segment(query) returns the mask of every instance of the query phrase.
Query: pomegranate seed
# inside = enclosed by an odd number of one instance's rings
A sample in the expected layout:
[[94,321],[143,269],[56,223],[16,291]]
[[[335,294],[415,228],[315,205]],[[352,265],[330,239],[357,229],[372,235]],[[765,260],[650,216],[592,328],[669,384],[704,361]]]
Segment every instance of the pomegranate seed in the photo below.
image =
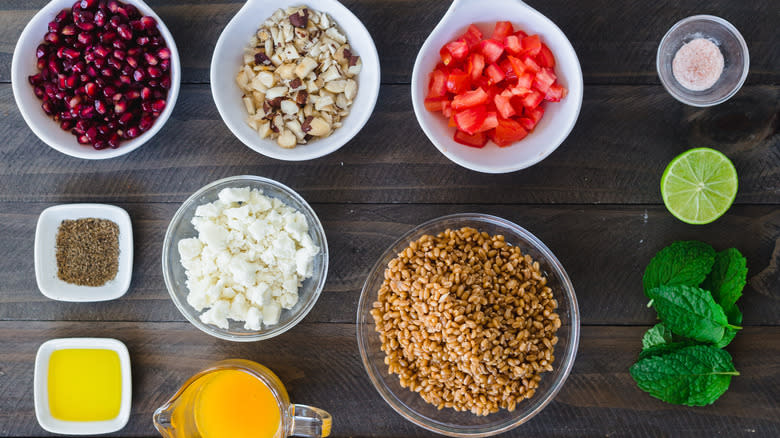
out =
[[153,91],[153,97],[156,99],[164,99],[166,95],[163,91],[156,89],[154,90]]
[[171,50],[166,47],[164,47],[159,50],[158,50],[157,54],[158,58],[165,60],[170,59],[171,55]]
[[58,34],[53,32],[50,32],[45,35],[44,40],[51,43],[56,45],[60,42],[60,38]]
[[101,68],[103,68],[106,64],[106,59],[104,58],[95,58],[93,62],[94,66],[100,69]]
[[48,70],[44,70],[46,66],[46,61],[47,60],[42,58],[38,60],[36,65],[37,69],[42,71],[44,74],[48,74]]
[[153,103],[153,107],[154,111],[161,112],[163,111],[166,105],[166,101],[161,99],[159,100],[158,100]]
[[94,50],[93,51],[95,55],[101,58],[106,58],[111,52],[108,48],[101,46],[96,46]]
[[150,87],[158,87],[160,82],[154,79],[150,79],[147,83]]
[[41,73],[27,77],[31,85],[36,86],[42,83],[43,79]]
[[98,131],[100,135],[107,136],[111,134],[112,133],[110,128],[106,125],[99,125],[97,128]]
[[154,47],[158,47],[163,45],[163,41],[159,36],[155,36],[150,39],[150,45]]
[[131,90],[127,92],[124,95],[127,100],[135,100],[140,98],[141,97],[141,93],[139,91],[135,90]]
[[117,130],[119,126],[117,122],[113,119],[106,124],[106,125],[109,129],[113,130]]
[[123,97],[123,95],[122,93],[118,93],[113,96],[112,95],[112,99],[115,103],[116,102],[120,101]]
[[132,30],[139,31],[144,29],[144,27],[140,20],[132,20],[134,21],[130,21],[129,25]]
[[72,36],[77,34],[77,31],[75,26],[71,25],[67,25],[62,28],[62,29],[60,33],[65,36]]
[[159,67],[151,66],[147,68],[147,72],[149,76],[154,78],[158,78],[162,76],[162,71]]
[[151,101],[143,101],[141,105],[142,110],[145,112],[153,112],[152,103]]
[[126,101],[122,100],[115,102],[114,109],[115,114],[120,114],[124,113],[127,109],[127,105]]
[[[78,23],[77,22],[77,27],[82,30],[86,31],[90,31],[94,29],[95,29],[96,25],[91,21],[86,21]],[[89,19],[92,20],[92,18]]]
[[134,71],[133,67],[131,65],[127,64],[126,64],[122,67],[121,72],[122,74],[127,75],[131,75]]
[[150,38],[145,36],[142,36],[136,39],[136,43],[141,46],[145,46],[146,45],[150,42]]
[[77,38],[79,42],[85,45],[91,44],[92,40],[92,35],[84,32],[80,33],[79,33]]
[[125,137],[129,139],[135,138],[141,134],[141,130],[138,127],[134,126],[129,128],[125,131]]
[[43,101],[42,107],[43,111],[48,115],[52,115],[54,114],[54,110],[52,105],[51,102],[45,101],[44,103]]
[[116,32],[112,32],[108,31],[110,32],[105,32],[100,35],[100,41],[105,44],[109,43],[113,41],[117,38],[117,34]]
[[42,44],[37,47],[36,52],[36,58],[39,59],[46,57],[48,53],[48,49],[47,45]]
[[135,6],[131,4],[126,4],[124,5],[125,13],[126,11],[128,17],[132,19],[139,18],[140,18],[140,14]]
[[114,87],[110,86],[105,86],[103,89],[103,93],[104,97],[110,98],[116,94],[116,90]]
[[46,83],[44,87],[45,93],[49,98],[55,97],[54,96],[56,92],[56,88],[53,84],[49,83]]
[[65,131],[68,131],[72,129],[75,124],[72,120],[62,120],[60,124],[61,129]]
[[108,109],[108,108],[104,102],[100,100],[96,100],[94,104],[95,109],[99,114],[103,115],[107,113]]
[[133,56],[128,56],[126,60],[127,64],[132,67],[135,68],[136,68],[139,66],[139,62],[137,58]]
[[57,91],[54,95],[53,99],[59,101],[61,101],[65,99],[66,95],[67,94],[63,91]]
[[140,70],[135,70],[135,72],[133,74],[133,79],[138,82],[141,82],[145,77],[143,70],[138,69]]
[[129,48],[127,52],[128,56],[136,56],[136,57],[142,54],[142,49],[138,47]]
[[66,19],[70,16],[70,11],[66,9],[64,9],[58,13],[55,17],[55,21],[60,22],[64,21]]
[[122,19],[120,16],[114,15],[109,21],[109,26],[113,28],[118,28],[121,23],[122,23]]
[[149,16],[142,16],[140,20],[143,26],[143,28],[148,30],[151,29],[156,28],[157,23],[155,19],[153,17]]
[[121,141],[120,135],[116,133],[114,133],[114,134],[110,136],[107,142],[110,147],[113,148],[117,148],[119,145]]
[[144,53],[144,58],[147,64],[148,65],[153,66],[157,65],[159,61],[158,60],[153,54],[146,52],[148,53]]
[[89,119],[95,116],[95,110],[93,106],[90,106],[82,105],[79,114],[83,119]]
[[106,15],[104,11],[100,10],[95,13],[94,18],[94,23],[99,27],[104,27],[107,20],[106,19]]
[[72,67],[72,71],[76,73],[84,73],[86,69],[86,64],[82,61],[77,61]]
[[64,56],[69,59],[75,59],[77,58],[82,54],[78,51],[74,49],[66,48],[63,51]]
[[111,57],[110,57],[106,59],[107,64],[115,70],[120,70],[122,66],[121,62],[115,58]]
[[37,98],[42,99],[45,95],[45,88],[41,86],[37,86],[35,87],[34,88],[34,94],[35,94]]
[[80,105],[81,101],[81,98],[77,96],[75,96],[69,100],[68,104],[70,108],[76,108]]
[[98,0],[82,0],[80,3],[80,7],[83,9],[91,9],[96,8],[98,4]]
[[126,45],[123,41],[119,39],[116,39],[112,41],[112,46],[116,49],[122,50],[126,50],[127,46]]
[[89,128],[88,128],[85,134],[90,141],[90,142],[94,142],[97,138],[98,134],[97,130],[94,126]]
[[78,143],[83,145],[92,144],[86,135],[79,135],[77,138]]
[[114,50],[113,53],[113,57],[120,60],[124,60],[126,55],[124,51],[118,50]]
[[90,76],[86,74],[81,74],[79,77],[79,78],[82,83],[86,83],[87,82],[90,80]]
[[48,63],[48,67],[51,73],[57,74],[61,72],[61,70],[60,66],[56,60],[57,59],[50,58],[49,62]]
[[95,97],[98,93],[98,88],[96,84],[92,82],[88,82],[84,87],[84,89],[87,95],[91,97]]
[[117,1],[115,0],[110,0],[107,4],[107,9],[113,13],[116,13],[119,7],[119,5]]
[[171,85],[171,81],[170,77],[164,77],[160,82],[160,86],[164,89],[169,89]]
[[108,145],[106,141],[104,140],[96,140],[95,142],[94,140],[93,147],[94,149],[99,150],[105,149]]
[[134,117],[132,113],[128,112],[121,114],[118,119],[118,124],[124,126],[131,122],[132,121]]
[[146,101],[152,98],[152,92],[150,88],[148,87],[144,87],[141,91],[140,95],[142,100]]
[[145,116],[147,117],[143,117],[139,123],[139,129],[143,132],[148,131],[146,130],[150,129],[154,122],[154,118],[153,118],[149,116]]
[[55,21],[51,21],[48,25],[48,31],[51,32],[57,32],[60,28],[60,22]]
[[129,26],[125,24],[122,24],[118,26],[117,31],[120,37],[124,38],[126,40],[131,40],[133,35],[132,31],[129,27]]

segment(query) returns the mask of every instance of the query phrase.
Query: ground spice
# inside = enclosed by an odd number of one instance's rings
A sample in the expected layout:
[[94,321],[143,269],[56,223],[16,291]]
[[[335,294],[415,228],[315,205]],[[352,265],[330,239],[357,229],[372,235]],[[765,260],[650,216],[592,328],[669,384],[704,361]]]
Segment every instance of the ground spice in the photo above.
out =
[[674,56],[672,66],[674,78],[684,87],[693,91],[702,91],[711,88],[721,76],[724,68],[724,58],[718,46],[710,40],[703,38],[696,38],[681,47]]
[[76,220],[64,220],[59,227],[56,240],[56,256],[59,279],[69,283],[84,286],[100,286],[115,278],[118,270],[119,248],[119,226],[111,220],[91,218],[84,218]]

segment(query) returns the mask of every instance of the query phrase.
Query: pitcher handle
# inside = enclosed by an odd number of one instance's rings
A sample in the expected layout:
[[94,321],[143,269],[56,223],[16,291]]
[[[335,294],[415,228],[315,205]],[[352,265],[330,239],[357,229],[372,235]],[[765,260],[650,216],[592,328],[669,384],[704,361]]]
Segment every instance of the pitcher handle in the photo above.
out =
[[309,437],[314,437],[316,438],[329,436],[331,432],[332,418],[330,414],[324,410],[306,405],[296,404],[291,404],[288,409],[288,415],[291,423],[290,430],[288,434],[292,436]]

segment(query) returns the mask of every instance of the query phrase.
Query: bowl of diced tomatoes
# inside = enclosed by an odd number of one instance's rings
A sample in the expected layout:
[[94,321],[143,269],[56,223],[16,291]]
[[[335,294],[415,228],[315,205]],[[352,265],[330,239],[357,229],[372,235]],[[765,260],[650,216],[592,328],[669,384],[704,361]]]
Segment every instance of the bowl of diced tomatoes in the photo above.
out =
[[[544,159],[564,141],[575,125],[581,107],[583,92],[582,72],[574,49],[561,30],[546,17],[521,2],[499,11],[491,11],[475,2],[468,2],[461,7],[473,7],[473,14],[460,11],[448,20],[446,16],[421,48],[415,63],[412,79],[412,98],[416,117],[426,135],[442,153],[457,164],[473,170],[488,173],[506,173],[526,168]],[[455,16],[465,17],[469,21],[460,22]]]

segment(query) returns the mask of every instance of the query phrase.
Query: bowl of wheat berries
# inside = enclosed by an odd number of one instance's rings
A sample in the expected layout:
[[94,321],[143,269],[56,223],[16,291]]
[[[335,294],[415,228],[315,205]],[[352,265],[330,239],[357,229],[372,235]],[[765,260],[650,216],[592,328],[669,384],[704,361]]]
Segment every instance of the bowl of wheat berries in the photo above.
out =
[[560,390],[572,367],[579,340],[579,312],[573,286],[563,266],[548,248],[532,234],[514,223],[494,216],[468,213],[445,216],[419,225],[400,238],[383,253],[369,274],[361,293],[357,316],[357,337],[362,360],[372,383],[388,404],[406,419],[425,429],[450,436],[489,436],[509,430],[525,422],[543,409]]

